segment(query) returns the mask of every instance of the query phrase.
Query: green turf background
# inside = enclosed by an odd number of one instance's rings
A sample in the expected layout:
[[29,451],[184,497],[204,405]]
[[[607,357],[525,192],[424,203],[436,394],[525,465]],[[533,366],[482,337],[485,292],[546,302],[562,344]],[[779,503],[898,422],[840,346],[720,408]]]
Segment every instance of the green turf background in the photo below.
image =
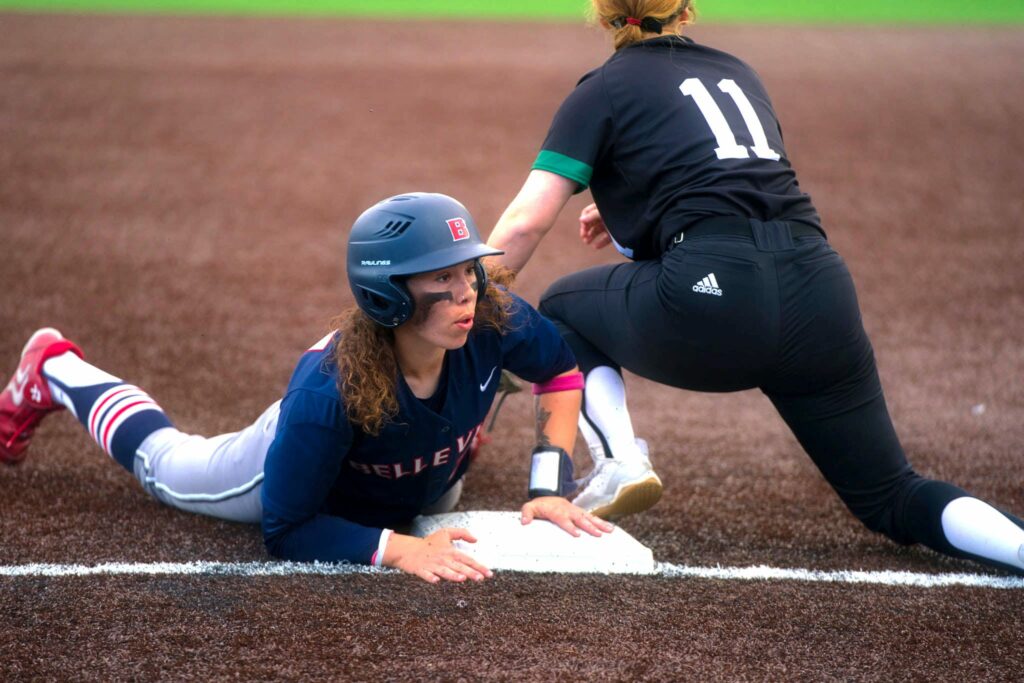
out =
[[[290,15],[344,15],[390,17],[445,17],[515,19],[579,20],[590,3],[586,0],[0,0],[0,8],[33,11],[115,12]],[[924,23],[1024,23],[1024,0],[996,0],[989,2],[969,0],[847,0],[840,2],[817,0],[704,0],[697,3],[702,21],[812,22]]]

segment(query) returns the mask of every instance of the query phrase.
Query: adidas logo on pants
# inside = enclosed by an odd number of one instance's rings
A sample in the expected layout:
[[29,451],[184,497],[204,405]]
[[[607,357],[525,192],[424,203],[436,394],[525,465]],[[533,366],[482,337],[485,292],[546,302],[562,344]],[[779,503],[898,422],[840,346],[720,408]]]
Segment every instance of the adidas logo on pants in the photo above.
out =
[[722,296],[723,292],[716,279],[714,273],[710,273],[700,281],[693,285],[692,290],[697,293],[708,294],[716,296]]

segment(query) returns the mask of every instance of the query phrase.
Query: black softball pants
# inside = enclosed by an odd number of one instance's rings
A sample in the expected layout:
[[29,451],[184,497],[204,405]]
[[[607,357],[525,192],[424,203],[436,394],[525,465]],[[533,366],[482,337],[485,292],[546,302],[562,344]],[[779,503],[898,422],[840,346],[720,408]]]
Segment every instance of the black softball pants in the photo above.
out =
[[591,268],[557,280],[542,297],[540,311],[558,326],[584,372],[601,365],[625,369],[660,383],[694,391],[725,392],[759,388],[766,394],[823,475],[852,513],[867,526],[901,544],[920,543],[947,554],[985,561],[950,546],[941,528],[941,513],[949,501],[969,494],[954,486],[920,477],[909,465],[888,414],[869,338],[864,331],[853,281],[843,261],[822,236],[792,237],[789,223],[750,221],[750,236],[708,235],[685,239],[658,259]]

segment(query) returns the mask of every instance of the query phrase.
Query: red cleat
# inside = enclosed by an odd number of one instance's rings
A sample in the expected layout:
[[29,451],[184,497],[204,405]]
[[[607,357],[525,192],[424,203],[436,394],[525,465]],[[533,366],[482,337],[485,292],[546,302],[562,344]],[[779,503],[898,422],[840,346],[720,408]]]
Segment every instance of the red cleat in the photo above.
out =
[[45,360],[71,351],[80,357],[84,357],[80,349],[53,328],[42,328],[31,336],[23,350],[18,368],[6,387],[0,394],[0,461],[10,465],[17,465],[26,457],[25,453],[35,429],[46,414],[59,410],[64,407],[52,399],[47,380],[42,375],[42,365]]

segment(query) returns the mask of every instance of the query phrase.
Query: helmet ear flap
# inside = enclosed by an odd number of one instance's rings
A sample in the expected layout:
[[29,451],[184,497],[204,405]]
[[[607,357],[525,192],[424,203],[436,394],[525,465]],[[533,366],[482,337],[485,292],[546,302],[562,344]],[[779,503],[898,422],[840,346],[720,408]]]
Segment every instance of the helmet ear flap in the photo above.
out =
[[415,310],[415,302],[403,280],[396,281],[392,280],[389,283],[399,299],[399,313],[392,319],[396,322],[391,326],[396,327],[408,321],[412,316]]
[[360,285],[356,287],[357,305],[376,323],[384,327],[391,328],[397,327],[407,321],[413,313],[414,303],[404,283],[389,281],[379,283],[375,288]]
[[482,262],[482,259],[479,258],[474,261],[474,268],[476,276],[477,286],[478,301],[484,297],[488,283],[488,277],[486,269]]

